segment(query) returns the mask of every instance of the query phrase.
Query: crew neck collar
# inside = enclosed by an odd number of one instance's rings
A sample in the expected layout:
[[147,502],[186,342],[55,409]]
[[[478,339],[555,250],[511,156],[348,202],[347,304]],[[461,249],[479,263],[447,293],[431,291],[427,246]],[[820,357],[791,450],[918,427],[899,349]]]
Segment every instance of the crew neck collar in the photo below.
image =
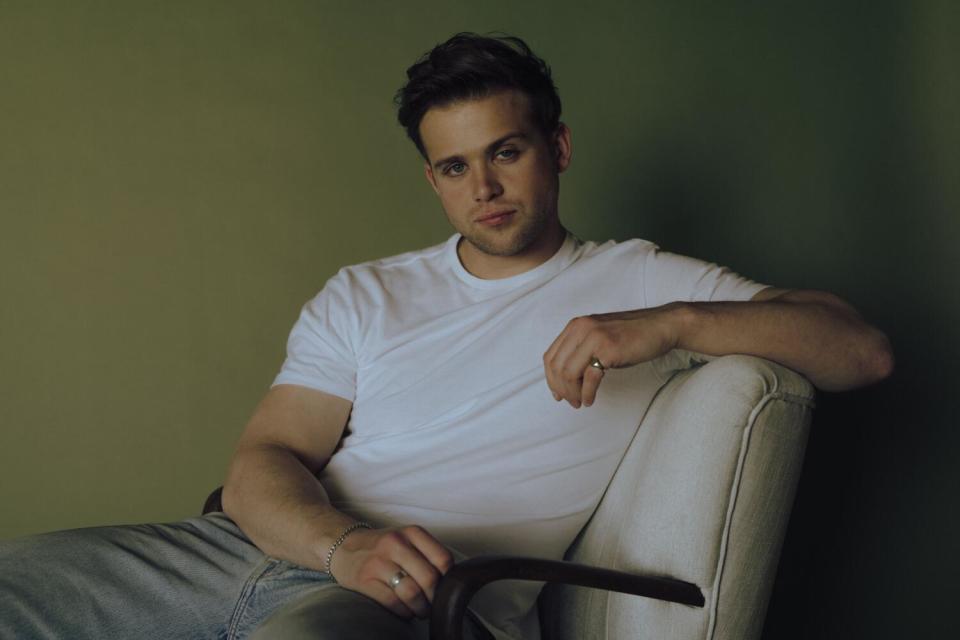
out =
[[557,273],[570,263],[578,240],[567,230],[564,241],[558,250],[547,260],[534,268],[518,274],[504,278],[494,279],[485,279],[475,276],[467,271],[460,261],[457,250],[458,243],[462,237],[461,233],[456,233],[447,241],[445,249],[449,263],[454,272],[460,280],[475,288],[491,290],[508,290],[536,280],[547,278]]

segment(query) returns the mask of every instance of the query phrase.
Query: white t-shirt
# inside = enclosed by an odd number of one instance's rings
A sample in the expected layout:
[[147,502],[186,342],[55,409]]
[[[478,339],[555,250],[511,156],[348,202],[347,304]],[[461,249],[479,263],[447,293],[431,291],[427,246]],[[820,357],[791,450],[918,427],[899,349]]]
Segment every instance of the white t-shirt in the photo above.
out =
[[[289,337],[287,358],[274,383],[303,385],[353,401],[353,409],[341,445],[318,477],[336,508],[378,526],[420,524],[459,555],[510,554],[559,559],[592,514],[653,397],[668,375],[660,361],[606,372],[593,407],[577,410],[553,399],[545,380],[542,355],[569,321],[580,315],[653,307],[673,301],[748,300],[764,287],[717,265],[665,252],[646,240],[582,242],[569,235],[554,257],[528,272],[498,280],[481,280],[463,269],[456,252],[459,233],[444,243],[419,251],[341,269],[315,298],[306,303]],[[470,605],[498,638],[538,638],[535,600],[542,583],[500,580],[480,590]]]

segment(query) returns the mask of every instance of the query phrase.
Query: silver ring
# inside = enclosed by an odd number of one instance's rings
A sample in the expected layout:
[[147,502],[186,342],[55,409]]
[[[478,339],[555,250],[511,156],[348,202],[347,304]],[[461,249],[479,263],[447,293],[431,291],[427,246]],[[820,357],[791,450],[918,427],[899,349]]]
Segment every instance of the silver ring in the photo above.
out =
[[602,364],[598,358],[592,356],[589,366],[590,366],[599,370],[602,372],[607,368]]
[[394,590],[399,585],[403,578],[407,577],[407,573],[401,569],[395,574],[390,578],[389,583]]

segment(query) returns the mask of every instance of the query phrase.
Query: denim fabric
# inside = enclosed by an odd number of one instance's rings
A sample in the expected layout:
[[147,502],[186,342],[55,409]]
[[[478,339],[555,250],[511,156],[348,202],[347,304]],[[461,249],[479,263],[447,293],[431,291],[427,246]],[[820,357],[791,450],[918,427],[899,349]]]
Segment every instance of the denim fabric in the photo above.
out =
[[[54,532],[0,542],[0,640],[89,639],[103,640],[176,639],[245,640],[262,627],[252,638],[281,640],[374,638],[412,640],[426,637],[426,621],[405,622],[368,598],[334,584],[326,574],[266,556],[221,512],[173,523],[98,527]],[[466,637],[484,638],[486,633],[470,619]]]

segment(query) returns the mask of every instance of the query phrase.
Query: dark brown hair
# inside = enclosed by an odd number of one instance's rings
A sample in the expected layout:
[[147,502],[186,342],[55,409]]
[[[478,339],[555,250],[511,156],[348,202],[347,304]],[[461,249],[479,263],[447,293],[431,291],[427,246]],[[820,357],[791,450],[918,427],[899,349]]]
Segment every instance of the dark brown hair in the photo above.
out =
[[462,32],[439,44],[425,54],[407,70],[408,83],[397,92],[394,100],[398,108],[398,120],[425,160],[427,155],[418,129],[425,113],[432,107],[447,105],[455,101],[485,97],[501,90],[516,89],[526,94],[530,104],[534,122],[546,139],[550,140],[559,123],[561,103],[552,79],[549,66],[532,52],[528,45],[519,38],[511,36],[483,36],[469,32]]

